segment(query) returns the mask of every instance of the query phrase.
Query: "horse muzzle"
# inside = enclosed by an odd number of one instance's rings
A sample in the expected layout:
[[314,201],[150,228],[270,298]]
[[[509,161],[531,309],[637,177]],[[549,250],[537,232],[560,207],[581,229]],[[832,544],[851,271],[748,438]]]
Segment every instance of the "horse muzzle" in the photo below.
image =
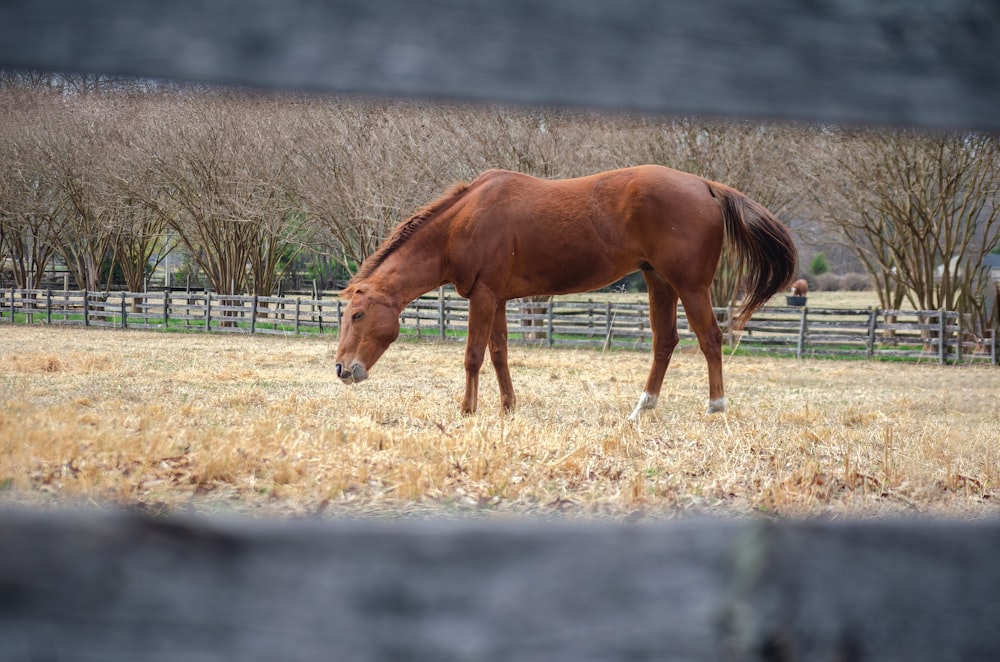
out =
[[364,366],[359,362],[355,360],[349,367],[345,367],[342,363],[337,363],[335,366],[337,377],[345,384],[353,384],[363,381],[368,378],[368,373]]

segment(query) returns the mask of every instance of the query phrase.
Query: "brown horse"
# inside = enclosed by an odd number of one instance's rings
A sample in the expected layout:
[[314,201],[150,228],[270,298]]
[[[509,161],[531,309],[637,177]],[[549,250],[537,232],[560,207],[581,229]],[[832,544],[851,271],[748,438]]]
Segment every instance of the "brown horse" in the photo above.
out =
[[677,343],[677,303],[679,298],[709,366],[709,413],[725,411],[721,353],[722,335],[712,308],[710,289],[726,235],[740,264],[746,267],[744,304],[736,321],[739,327],[775,293],[785,288],[795,271],[796,251],[787,229],[760,204],[726,185],[660,166],[638,166],[575,179],[543,180],[510,171],[488,170],[470,184],[460,184],[404,222],[363,265],[341,295],[348,298],[336,359],[336,374],[346,384],[361,382],[399,333],[399,313],[413,299],[449,282],[470,302],[465,364],[466,385],[461,411],[471,413],[477,409],[478,379],[487,346],[498,378],[503,409],[514,407],[515,397],[507,360],[506,301],[513,298],[587,291],[602,287],[640,269],[648,288],[654,357],[644,391],[630,418],[636,419],[641,410],[654,407],[673,351]]

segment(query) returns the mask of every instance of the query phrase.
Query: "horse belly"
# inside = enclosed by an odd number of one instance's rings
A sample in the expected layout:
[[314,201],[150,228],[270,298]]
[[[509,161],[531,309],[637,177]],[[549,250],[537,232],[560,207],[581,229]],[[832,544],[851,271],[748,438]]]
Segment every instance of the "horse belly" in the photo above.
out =
[[560,253],[517,260],[510,282],[508,296],[512,298],[541,295],[579,293],[598,289],[616,281],[637,269],[637,265],[609,259],[609,256],[588,251],[583,253]]

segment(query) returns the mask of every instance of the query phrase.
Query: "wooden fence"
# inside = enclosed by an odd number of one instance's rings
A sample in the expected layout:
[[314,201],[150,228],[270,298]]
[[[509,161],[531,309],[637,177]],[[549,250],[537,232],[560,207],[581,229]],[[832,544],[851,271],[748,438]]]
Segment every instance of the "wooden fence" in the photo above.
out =
[[338,299],[221,295],[210,292],[153,291],[144,293],[126,292],[100,292],[24,289],[0,289],[0,322],[35,324],[73,325],[127,329],[180,330],[260,334],[297,334],[311,331],[320,332],[338,330],[342,306]]
[[[344,304],[340,299],[290,296],[277,297],[220,295],[209,292],[102,292],[0,289],[0,322],[231,333],[296,335],[338,331]],[[730,347],[750,352],[806,357],[819,356],[864,359],[924,361],[946,364],[985,363],[998,365],[998,334],[996,329],[979,336],[962,327],[960,314],[948,311],[890,311],[875,309],[823,309],[769,306],[758,312],[741,333],[729,333],[730,309],[715,309]],[[520,300],[508,302],[508,333],[512,342],[557,347],[587,347],[603,349],[649,348],[652,338],[646,303],[559,299],[538,302]],[[465,338],[468,325],[468,301],[443,290],[413,301],[401,314],[401,332],[412,336],[451,339]],[[682,340],[695,340],[681,306],[677,320]]]

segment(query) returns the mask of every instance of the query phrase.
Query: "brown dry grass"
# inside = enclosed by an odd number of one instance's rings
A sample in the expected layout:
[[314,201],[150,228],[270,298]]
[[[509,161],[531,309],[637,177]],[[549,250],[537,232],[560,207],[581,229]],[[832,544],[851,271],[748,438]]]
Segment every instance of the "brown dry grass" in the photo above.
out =
[[735,357],[727,361],[728,416],[702,415],[707,393],[705,364],[698,352],[676,355],[659,406],[635,427],[624,421],[643,384],[649,358],[647,352],[554,351],[513,347],[512,368],[520,405],[515,415],[499,416],[492,369],[485,367],[479,415],[464,417],[458,413],[463,351],[459,344],[398,343],[387,353],[367,383],[347,389],[331,377],[333,339],[190,335],[6,326],[0,332],[0,502],[37,505],[74,503],[117,504],[158,512],[190,509],[276,515],[558,514],[621,518],[692,513],[857,516],[924,512],[969,517],[998,515],[1000,494],[1000,369]]

